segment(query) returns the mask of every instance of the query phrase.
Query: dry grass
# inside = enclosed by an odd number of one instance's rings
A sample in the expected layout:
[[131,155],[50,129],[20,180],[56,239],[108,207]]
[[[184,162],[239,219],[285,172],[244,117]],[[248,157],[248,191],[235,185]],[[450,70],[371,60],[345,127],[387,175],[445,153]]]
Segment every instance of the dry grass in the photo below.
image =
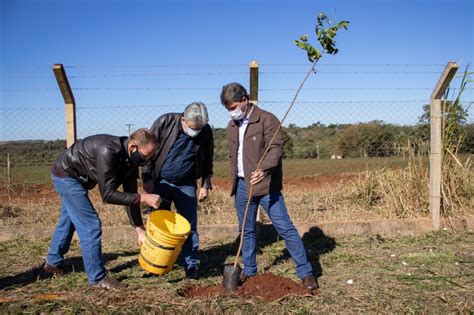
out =
[[[402,170],[384,169],[373,171],[366,171],[353,179],[338,183],[317,188],[306,187],[299,190],[293,189],[283,192],[289,213],[294,222],[318,222],[358,220],[370,220],[386,218],[408,218],[428,216],[428,169],[415,161]],[[59,202],[55,196],[56,200],[46,199],[42,201],[33,203],[25,203],[20,200],[0,205],[0,225],[42,224],[49,227],[56,223],[59,213]],[[198,224],[233,224],[238,223],[233,200],[230,196],[228,190],[217,187],[211,193],[208,200],[204,203],[199,205]],[[457,169],[452,170],[448,188],[444,188],[443,193],[453,198],[446,198],[449,208],[449,215],[454,216],[474,214],[474,203],[469,191],[461,195],[461,185],[469,188],[472,171],[468,172],[456,164]],[[124,208],[120,206],[102,204],[97,192],[93,190],[92,198],[103,224],[107,226],[128,224],[128,219]],[[267,217],[263,215],[264,222],[268,222]]]
[[[354,202],[374,211],[386,218],[404,218],[425,216],[429,214],[429,169],[424,165],[423,158],[411,150],[408,166],[399,170],[387,169],[363,172],[353,184],[354,191],[353,198]],[[457,148],[451,152],[448,148],[449,156],[444,156],[442,170],[442,214],[447,217],[460,216],[474,213],[474,201],[471,189],[471,183],[473,175],[472,164],[469,156],[463,164],[460,157],[456,154]]]
[[[376,159],[366,166],[365,171],[359,173],[330,175],[307,176],[301,177],[286,177],[283,193],[290,216],[294,222],[317,222],[359,220],[369,220],[385,218],[408,218],[428,216],[428,191],[429,175],[425,157],[415,154],[410,145],[405,151],[410,153],[409,158],[404,161],[397,159]],[[57,221],[60,207],[58,197],[49,185],[30,186],[17,184],[9,186],[8,190],[14,198],[4,198],[4,202],[0,203],[0,225],[39,224],[52,227]],[[460,158],[458,154],[459,142],[455,146],[451,146],[444,158],[442,188],[443,212],[444,216],[456,216],[474,214],[474,204],[472,188],[472,164],[469,156]],[[230,185],[225,178],[216,178],[216,184],[207,201],[199,204],[198,224],[237,224],[237,218],[233,200],[229,193]],[[357,170],[364,165],[362,160],[344,161],[313,161],[285,161],[289,174],[298,174],[306,169],[306,173],[314,172],[314,166],[322,163],[326,169],[344,171],[356,166]],[[122,206],[102,204],[98,189],[90,191],[90,195],[104,226],[128,224],[128,218]],[[268,222],[268,218],[263,215],[264,222]],[[321,165],[318,172],[322,172]]]
[[359,178],[354,183],[354,193],[353,198],[354,202],[362,205],[386,218],[404,218],[425,216],[429,214],[428,207],[429,202],[428,195],[428,171],[425,167],[413,161],[407,168],[396,171],[388,169],[372,172],[367,171],[359,176]]
[[442,184],[441,189],[443,214],[446,216],[458,216],[469,212],[474,208],[472,186],[472,162],[470,158],[467,158],[465,162],[461,162],[456,153],[459,150],[456,148],[446,149],[447,154],[443,160],[442,173]]
[[[60,211],[60,206],[59,201],[54,201],[44,200],[46,201],[31,203],[25,203],[16,201],[6,204],[0,205],[0,225],[8,226],[38,224],[37,225],[51,226],[56,224],[58,220]],[[104,226],[129,224],[128,218],[125,210],[123,207],[95,202],[95,206],[99,214],[101,221]]]

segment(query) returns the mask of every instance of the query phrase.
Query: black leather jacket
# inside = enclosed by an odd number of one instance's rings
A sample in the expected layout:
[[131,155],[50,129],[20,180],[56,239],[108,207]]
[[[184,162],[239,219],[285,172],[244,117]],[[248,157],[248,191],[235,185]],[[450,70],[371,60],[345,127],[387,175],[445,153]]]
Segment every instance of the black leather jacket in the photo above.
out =
[[[151,130],[158,140],[158,147],[157,152],[153,158],[143,169],[142,175],[143,185],[146,192],[150,193],[154,193],[154,182],[159,175],[166,157],[177,138],[180,128],[182,113],[169,113],[159,117],[152,126]],[[197,153],[196,170],[196,179],[201,178],[201,186],[204,188],[212,189],[211,178],[213,175],[213,164],[214,146],[212,129],[207,123],[197,137],[199,144]]]
[[[106,203],[122,205],[128,206],[127,212],[132,225],[136,226],[143,225],[140,211],[139,198],[137,191],[138,167],[131,164],[127,150],[128,138],[102,134],[100,135],[94,135],[77,141],[62,154],[56,161],[55,166],[65,171],[71,177],[78,179],[86,188],[90,190],[98,184],[102,200]],[[123,184],[123,192],[116,190]]]

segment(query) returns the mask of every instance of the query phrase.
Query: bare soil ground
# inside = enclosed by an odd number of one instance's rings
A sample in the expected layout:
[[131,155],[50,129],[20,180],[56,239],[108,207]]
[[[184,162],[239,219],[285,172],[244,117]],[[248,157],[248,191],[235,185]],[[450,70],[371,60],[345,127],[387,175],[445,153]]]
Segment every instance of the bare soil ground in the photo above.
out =
[[[116,242],[105,242],[103,248],[106,266],[111,276],[129,285],[129,289],[122,291],[100,291],[89,289],[83,268],[78,241],[74,241],[66,260],[67,275],[60,278],[51,278],[43,274],[39,268],[48,249],[49,239],[28,240],[20,238],[0,244],[0,313],[120,313],[159,312],[184,313],[309,313],[313,312],[342,313],[350,312],[407,313],[469,313],[474,311],[474,232],[454,233],[443,231],[420,236],[388,238],[376,237],[343,237],[335,239],[322,234],[304,235],[303,240],[310,260],[319,279],[320,288],[317,294],[287,294],[270,302],[261,295],[277,289],[265,287],[255,292],[256,285],[268,285],[274,281],[258,281],[249,288],[241,287],[238,293],[233,295],[222,293],[218,289],[210,294],[182,294],[201,288],[219,288],[225,263],[232,262],[237,246],[233,239],[202,244],[200,254],[201,278],[196,281],[184,280],[184,270],[177,265],[168,275],[157,277],[143,272],[137,262],[138,249],[134,246]],[[260,239],[258,245],[258,280],[270,275],[299,284],[300,280],[295,275],[294,265],[285,249],[285,244],[277,239]]]
[[[0,205],[8,202],[27,203],[35,204],[45,202],[57,202],[58,200],[57,195],[52,185],[53,184],[33,184],[23,185],[18,184],[14,185],[11,185],[8,189],[6,185],[0,187]],[[331,185],[335,185],[355,178],[357,176],[353,174],[338,174],[336,175],[320,175],[300,177],[285,177],[284,182],[285,192],[312,190],[324,188]],[[231,187],[231,183],[228,178],[223,178],[213,177],[213,186],[222,191],[230,192]]]
[[[299,177],[292,177],[284,176],[284,192],[289,192],[311,190],[315,190],[325,188],[332,185],[336,185],[353,179],[358,176],[354,174],[335,174],[333,175],[319,175]],[[232,187],[231,182],[226,178],[213,178],[213,185],[224,191],[230,191]]]
[[47,201],[53,202],[57,200],[57,194],[53,188],[52,184],[30,184],[24,185],[18,184],[14,184],[9,186],[6,185],[0,186],[0,204],[4,204],[12,202],[25,203],[30,203],[34,204],[41,203]]

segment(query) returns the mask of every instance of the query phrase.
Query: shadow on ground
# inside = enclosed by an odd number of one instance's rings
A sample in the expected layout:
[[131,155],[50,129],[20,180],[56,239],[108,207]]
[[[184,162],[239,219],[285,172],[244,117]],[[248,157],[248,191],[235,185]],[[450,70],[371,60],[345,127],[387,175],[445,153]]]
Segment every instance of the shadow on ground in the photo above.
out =
[[[199,256],[201,263],[200,265],[201,277],[222,276],[226,261],[229,256],[235,256],[239,243],[240,239],[238,236],[235,240],[224,244],[218,245],[201,250]],[[313,272],[318,279],[323,273],[320,261],[320,255],[333,251],[336,245],[335,239],[331,237],[326,236],[322,230],[316,226],[311,228],[308,232],[303,235],[302,240],[306,250],[309,259],[313,267]],[[270,246],[281,239],[272,224],[263,224],[258,226],[257,249],[257,255],[262,253],[265,247]],[[280,256],[276,257],[270,266],[274,265],[284,260],[291,258],[286,248]],[[233,260],[227,262],[233,264]]]
[[[309,231],[304,234],[302,238],[303,243],[306,250],[307,256],[313,268],[313,273],[316,278],[320,278],[324,272],[320,263],[320,256],[334,250],[336,246],[336,242],[334,238],[327,236],[319,227],[315,226],[309,229]],[[268,225],[263,237],[279,240],[278,234],[272,225]],[[276,257],[270,266],[276,265],[277,264],[284,260],[291,259],[289,252],[285,249],[280,256]]]
[[[239,244],[240,238],[238,237],[234,240],[230,240],[225,243],[205,248],[199,252],[200,266],[200,277],[204,278],[218,276],[222,276],[225,264],[235,262],[227,258],[235,256]],[[335,239],[325,235],[322,230],[317,227],[312,227],[302,238],[308,257],[313,267],[314,274],[318,278],[322,275],[323,271],[320,262],[320,255],[330,252],[335,248],[336,244]],[[26,271],[10,276],[0,278],[0,290],[7,290],[15,287],[28,285],[42,279],[50,278],[51,276],[43,271],[42,264]],[[279,241],[280,238],[273,225],[266,224],[258,226],[257,249],[257,255],[262,253],[265,248]],[[63,268],[67,273],[84,271],[84,268],[81,255],[65,259]],[[103,255],[105,263],[116,260],[120,257],[124,257],[137,256],[137,251],[125,251],[118,253],[106,253]],[[137,259],[132,259],[107,270],[111,273],[118,273],[124,270],[138,266]],[[284,260],[292,259],[286,249],[268,266],[272,266]]]
[[[0,290],[5,290],[19,286],[25,286],[41,279],[51,278],[51,275],[43,271],[42,264],[31,269],[12,276],[9,276],[0,278]],[[80,272],[84,271],[83,261],[81,255],[76,257],[71,257],[64,260],[63,268],[66,273],[76,272]],[[109,253],[103,254],[104,262],[105,263],[116,260],[121,257],[137,256],[137,251],[125,251],[127,252],[113,253]],[[109,269],[109,272],[116,273],[131,267],[137,264],[136,260],[133,260]]]

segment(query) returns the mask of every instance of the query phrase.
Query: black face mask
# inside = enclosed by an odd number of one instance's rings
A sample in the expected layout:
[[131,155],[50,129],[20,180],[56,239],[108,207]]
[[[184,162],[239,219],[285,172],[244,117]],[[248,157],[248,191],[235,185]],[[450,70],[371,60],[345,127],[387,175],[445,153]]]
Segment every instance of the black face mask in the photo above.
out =
[[130,160],[133,165],[139,166],[143,166],[146,164],[147,160],[144,158],[143,157],[138,150],[135,151],[130,153]]

